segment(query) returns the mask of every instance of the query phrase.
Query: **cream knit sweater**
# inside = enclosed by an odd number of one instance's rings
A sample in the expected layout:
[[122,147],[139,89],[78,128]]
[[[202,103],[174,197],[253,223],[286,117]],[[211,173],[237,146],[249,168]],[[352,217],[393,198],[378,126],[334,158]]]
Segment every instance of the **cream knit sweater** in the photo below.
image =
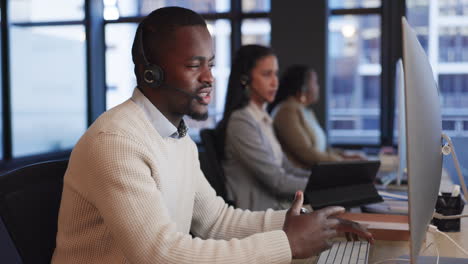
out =
[[[291,263],[291,253],[287,237],[281,229],[284,219],[284,211],[251,212],[230,208],[215,193],[200,170],[196,146],[189,137],[178,139],[160,137],[139,106],[129,100],[100,116],[79,141],[73,150],[65,177],[58,224],[57,243],[52,263],[212,263]],[[190,236],[190,230],[195,237]]]

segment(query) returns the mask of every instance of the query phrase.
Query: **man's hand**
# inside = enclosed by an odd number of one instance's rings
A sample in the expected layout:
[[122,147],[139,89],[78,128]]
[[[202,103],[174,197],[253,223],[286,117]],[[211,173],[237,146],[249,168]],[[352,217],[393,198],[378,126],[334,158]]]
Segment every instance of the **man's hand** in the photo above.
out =
[[358,240],[358,236],[363,238],[367,240],[369,243],[373,244],[374,240],[374,239],[371,233],[363,226],[356,222],[350,220],[344,219],[337,217],[339,224],[337,227],[337,231],[341,234],[344,233],[346,236],[348,240]]
[[287,212],[284,224],[283,229],[287,236],[290,244],[293,258],[307,258],[317,254],[331,246],[330,239],[336,237],[338,233],[336,229],[340,222],[337,218],[330,218],[330,217],[344,212],[344,208],[340,207],[329,207],[306,214],[299,214],[303,203],[303,193],[299,191],[296,194],[295,199],[291,207]]
[[335,206],[329,207],[306,214],[299,214],[303,203],[303,193],[299,191],[296,194],[295,199],[291,207],[287,212],[283,228],[289,240],[293,258],[308,258],[330,248],[331,244],[330,240],[342,233],[351,233],[363,237],[372,243],[373,239],[372,234],[359,224],[355,222],[339,218],[336,216],[344,212],[344,208]]

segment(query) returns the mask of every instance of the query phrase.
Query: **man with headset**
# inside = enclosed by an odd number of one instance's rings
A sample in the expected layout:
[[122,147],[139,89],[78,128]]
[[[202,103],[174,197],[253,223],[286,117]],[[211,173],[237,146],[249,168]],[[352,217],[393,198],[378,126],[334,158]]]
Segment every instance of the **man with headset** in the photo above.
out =
[[82,137],[73,150],[64,180],[64,186],[59,216],[57,244],[51,263],[289,263],[291,259],[308,257],[330,246],[328,240],[336,236],[339,231],[351,231],[371,240],[371,235],[359,226],[349,225],[333,216],[344,211],[339,207],[333,207],[307,214],[300,214],[304,194],[298,192],[292,208],[287,211],[250,212],[228,207],[222,199],[216,195],[200,170],[196,145],[186,134],[187,128],[183,120],[184,114],[196,119],[206,119],[214,79],[211,72],[214,56],[212,40],[202,17],[188,9],[172,7],[155,10],[140,23],[135,38],[132,51],[138,85],[130,99],[100,116]]

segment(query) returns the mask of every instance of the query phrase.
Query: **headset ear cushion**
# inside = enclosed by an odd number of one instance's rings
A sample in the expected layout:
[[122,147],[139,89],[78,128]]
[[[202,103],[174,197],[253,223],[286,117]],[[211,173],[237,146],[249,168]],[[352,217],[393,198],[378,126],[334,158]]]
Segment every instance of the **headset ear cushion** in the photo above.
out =
[[144,70],[143,74],[143,78],[146,84],[151,87],[156,87],[160,86],[163,82],[164,80],[164,73],[162,69],[162,68],[157,65],[147,65]]
[[247,75],[243,74],[244,75],[241,75],[240,79],[240,83],[244,86],[248,85],[250,81],[250,79]]

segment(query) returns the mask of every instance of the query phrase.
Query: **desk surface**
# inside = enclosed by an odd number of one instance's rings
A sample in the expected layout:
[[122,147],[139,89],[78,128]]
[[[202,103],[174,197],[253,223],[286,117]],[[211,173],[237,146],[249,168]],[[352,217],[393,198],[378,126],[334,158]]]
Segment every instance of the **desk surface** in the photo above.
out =
[[[377,240],[373,246],[372,244],[369,259],[369,264],[372,264],[378,261],[396,258],[403,255],[409,255],[409,241],[387,241]],[[460,251],[457,247],[441,234],[434,235],[428,234],[426,242],[422,245],[421,256],[436,256],[437,254],[434,245],[423,251],[426,246],[435,241],[436,243],[441,257],[447,257],[468,258],[464,253]],[[456,241],[460,246],[466,250],[468,250],[468,218],[461,219],[461,232],[447,233],[450,237]],[[305,260],[296,260],[291,263],[298,264],[314,264],[316,257]],[[465,207],[465,213],[468,213],[468,211]]]
[[[395,258],[402,255],[409,255],[409,241],[376,241],[375,245],[372,248],[370,254],[370,264],[380,260]],[[421,255],[428,256],[437,256],[435,245],[433,245],[424,251],[424,248],[428,246],[430,243],[435,242],[439,251],[440,256],[464,258],[468,258],[463,252],[462,252],[442,234],[428,234],[426,241],[422,246]],[[468,219],[461,219],[461,232],[446,233],[453,239],[463,248],[466,250],[468,249]],[[465,214],[467,211],[465,208]]]
[[[429,233],[426,237],[426,242],[422,245],[422,249],[420,255],[425,256],[436,256],[437,254],[435,244],[436,244],[439,251],[439,255],[447,257],[468,258],[464,253],[460,250],[442,234],[433,234]],[[409,241],[376,241],[376,243],[372,248],[370,255],[370,260],[369,264],[382,260],[391,258],[395,258],[402,255],[409,255]],[[461,218],[461,232],[448,232],[446,233],[464,249],[468,252],[468,218]],[[447,172],[443,170],[440,188],[440,192],[451,192],[453,185]],[[468,214],[468,206],[465,206],[463,214]],[[435,241],[435,243],[428,248],[424,251],[427,246]]]
[[[435,244],[436,243],[440,255],[442,257],[468,258],[464,253],[460,250],[442,234],[434,234],[428,233],[426,241],[422,244],[421,256],[437,256]],[[403,255],[409,255],[409,241],[387,241],[377,240],[373,246],[372,244],[369,259],[369,264],[372,264],[379,261],[389,259],[393,259]],[[450,232],[446,233],[464,249],[468,252],[468,218],[461,218],[461,232]],[[443,174],[440,191],[449,191],[453,187],[448,176]],[[295,264],[314,264],[316,257],[305,260],[296,260],[292,262]],[[465,206],[464,210],[464,214],[468,214],[468,206]],[[427,246],[435,241],[435,243],[424,251]]]

